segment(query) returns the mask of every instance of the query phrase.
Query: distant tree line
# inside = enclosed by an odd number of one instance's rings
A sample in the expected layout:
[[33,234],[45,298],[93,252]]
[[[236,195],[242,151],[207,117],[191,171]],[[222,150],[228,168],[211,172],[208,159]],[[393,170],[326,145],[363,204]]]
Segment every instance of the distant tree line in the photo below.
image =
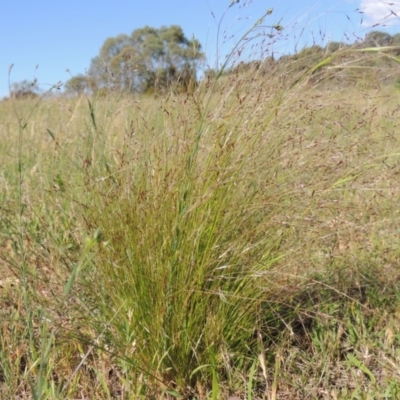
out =
[[22,98],[34,98],[38,96],[40,92],[40,88],[36,79],[32,81],[24,80],[20,82],[16,82],[11,85],[10,92],[10,97],[15,98],[21,99]]
[[[132,93],[160,93],[172,90],[184,93],[191,90],[198,84],[197,73],[201,64],[206,60],[199,41],[193,37],[188,40],[180,26],[173,25],[168,27],[154,28],[148,26],[133,31],[130,35],[122,34],[105,40],[98,55],[92,59],[87,73],[73,76],[64,84],[65,93],[72,95],[106,93],[113,91]],[[281,67],[294,76],[308,70],[325,58],[335,54],[340,62],[350,61],[354,54],[350,49],[366,50],[375,47],[382,48],[381,51],[393,56],[392,60],[370,56],[361,61],[365,66],[372,67],[388,66],[400,62],[396,59],[400,54],[400,33],[393,35],[379,31],[372,31],[366,35],[364,39],[351,44],[340,42],[330,42],[324,47],[317,45],[306,47],[293,55],[285,55],[276,59],[272,56],[264,60],[255,60],[238,64],[226,70],[224,74],[239,74],[250,70],[269,75],[272,70],[279,71]],[[11,85],[10,96],[16,98],[36,97],[40,93],[37,81],[23,81]],[[203,75],[204,79],[212,79],[218,74],[214,69],[207,69]],[[324,72],[324,68],[313,71],[314,78],[319,79]],[[332,77],[351,73],[338,68]],[[392,74],[391,79],[400,84],[400,73],[398,77]]]

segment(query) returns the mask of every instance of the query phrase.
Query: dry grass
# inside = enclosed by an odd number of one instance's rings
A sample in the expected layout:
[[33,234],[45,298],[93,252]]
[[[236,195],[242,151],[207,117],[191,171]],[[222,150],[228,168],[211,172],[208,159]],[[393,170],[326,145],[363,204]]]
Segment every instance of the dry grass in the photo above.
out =
[[44,100],[35,106],[34,100],[0,103],[0,123],[2,170],[0,178],[0,249],[1,287],[0,398],[19,398],[227,398],[235,395],[241,398],[395,398],[399,396],[399,306],[398,295],[399,195],[398,108],[395,89],[388,86],[364,89],[362,83],[345,88],[321,87],[309,80],[281,80],[278,73],[267,76],[250,71],[201,85],[195,94],[160,97]]

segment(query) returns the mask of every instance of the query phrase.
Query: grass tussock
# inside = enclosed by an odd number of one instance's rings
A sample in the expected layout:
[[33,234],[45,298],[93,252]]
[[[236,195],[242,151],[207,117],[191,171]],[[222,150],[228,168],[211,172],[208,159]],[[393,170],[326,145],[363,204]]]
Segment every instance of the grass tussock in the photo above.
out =
[[393,86],[335,85],[309,78],[313,71],[282,75],[282,64],[278,66],[269,76],[252,69],[203,82],[194,93],[153,97],[116,97],[4,101],[0,105],[0,123],[2,167],[0,178],[0,253],[1,285],[0,398],[229,398],[365,398],[369,392],[376,398],[398,397],[398,234],[398,107]]

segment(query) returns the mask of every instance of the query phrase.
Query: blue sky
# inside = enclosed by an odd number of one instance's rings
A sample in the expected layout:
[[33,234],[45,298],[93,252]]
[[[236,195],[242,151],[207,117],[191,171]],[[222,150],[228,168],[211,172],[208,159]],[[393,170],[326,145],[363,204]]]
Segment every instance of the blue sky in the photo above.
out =
[[[12,0],[0,2],[0,98],[8,94],[8,72],[10,64],[14,64],[11,74],[11,82],[37,79],[43,90],[60,81],[65,82],[72,75],[86,72],[92,58],[97,55],[105,39],[123,33],[129,33],[146,25],[157,27],[174,24],[181,25],[187,37],[193,35],[201,42],[210,65],[215,67],[217,43],[217,25],[223,15],[218,43],[220,60],[227,54],[239,37],[269,9],[274,11],[265,21],[265,25],[280,24],[285,27],[281,39],[268,49],[278,54],[293,50],[294,46],[312,45],[313,41],[346,40],[354,41],[358,37],[363,37],[375,23],[379,25],[373,29],[385,30],[391,33],[400,32],[400,0],[241,0],[228,9],[231,0],[59,0]],[[248,53],[260,51],[250,45]]]

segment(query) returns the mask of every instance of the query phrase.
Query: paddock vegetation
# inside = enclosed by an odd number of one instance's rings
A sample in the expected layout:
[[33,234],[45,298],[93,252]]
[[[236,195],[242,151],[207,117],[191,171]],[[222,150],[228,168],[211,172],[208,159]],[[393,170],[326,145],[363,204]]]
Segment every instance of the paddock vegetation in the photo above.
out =
[[[122,95],[11,99],[0,102],[0,314],[0,399],[156,399],[160,398],[213,399],[387,399],[400,397],[400,320],[399,275],[400,224],[399,95],[394,84],[375,79],[329,70],[329,83],[311,67],[284,74],[289,65],[277,63],[269,74],[250,68],[202,81],[191,94]],[[331,78],[338,72],[341,84]]]

